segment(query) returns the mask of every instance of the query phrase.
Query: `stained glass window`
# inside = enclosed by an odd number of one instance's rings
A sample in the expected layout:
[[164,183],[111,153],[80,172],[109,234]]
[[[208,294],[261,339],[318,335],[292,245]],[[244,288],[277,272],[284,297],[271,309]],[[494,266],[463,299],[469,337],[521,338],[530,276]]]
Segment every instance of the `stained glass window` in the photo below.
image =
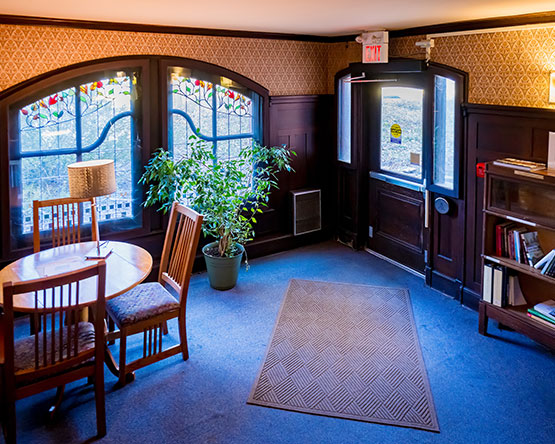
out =
[[174,67],[169,69],[169,148],[176,158],[188,155],[187,148],[187,143],[191,135],[195,135],[213,144],[213,151],[218,159],[227,159],[236,157],[242,147],[252,144],[254,140],[260,141],[260,100],[257,94],[226,78],[199,73],[186,72],[183,68]]
[[[133,171],[140,168],[140,160],[135,156],[134,109],[137,94],[136,90],[137,78],[134,73],[118,72],[111,76],[87,82],[80,82],[17,108],[18,141],[11,145],[10,161],[12,178],[19,197],[18,201],[12,204],[12,234],[15,238],[33,232],[32,201],[50,199],[68,196],[67,165],[77,161],[97,159],[113,159],[115,164],[117,191],[111,195],[97,198],[99,222],[112,221],[125,221],[125,229],[141,224],[138,205],[133,205],[133,185],[136,181]],[[51,223],[45,213],[41,219],[41,229],[49,229]],[[91,222],[90,207],[85,206],[83,220],[87,223]]]

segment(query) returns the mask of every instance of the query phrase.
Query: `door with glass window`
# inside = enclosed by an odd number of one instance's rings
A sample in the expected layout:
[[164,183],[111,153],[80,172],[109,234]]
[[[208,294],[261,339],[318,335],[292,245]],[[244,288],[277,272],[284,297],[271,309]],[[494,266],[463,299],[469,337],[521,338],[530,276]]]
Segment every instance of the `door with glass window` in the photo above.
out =
[[429,137],[424,124],[427,97],[422,77],[397,76],[367,86],[366,145],[369,152],[368,197],[368,247],[372,250],[420,272],[424,271],[427,240],[425,221],[425,179],[424,168],[425,156],[424,143]]
[[429,262],[428,255],[430,248],[433,199],[442,188],[453,188],[454,178],[454,141],[455,81],[428,73],[413,74],[399,74],[365,86],[365,113],[366,124],[365,147],[368,151],[368,239],[367,244],[370,249],[418,272],[424,273]]

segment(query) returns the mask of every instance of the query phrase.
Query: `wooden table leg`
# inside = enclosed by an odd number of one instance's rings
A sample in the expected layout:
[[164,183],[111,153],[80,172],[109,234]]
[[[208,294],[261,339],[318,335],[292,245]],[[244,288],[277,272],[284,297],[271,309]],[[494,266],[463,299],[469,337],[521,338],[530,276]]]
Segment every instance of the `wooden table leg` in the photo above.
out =
[[[119,368],[107,344],[105,346],[105,362],[108,368],[113,375],[119,378]],[[126,375],[126,381],[127,383],[131,382],[135,380],[135,372],[131,372]],[[118,383],[116,383],[115,387],[118,388],[121,386],[118,379]]]

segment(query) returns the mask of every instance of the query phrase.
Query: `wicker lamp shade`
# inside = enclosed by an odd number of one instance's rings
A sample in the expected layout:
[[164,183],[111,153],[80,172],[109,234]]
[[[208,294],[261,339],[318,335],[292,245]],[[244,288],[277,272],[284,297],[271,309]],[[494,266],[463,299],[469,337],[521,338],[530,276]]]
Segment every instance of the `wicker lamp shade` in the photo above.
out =
[[85,198],[101,196],[110,194],[116,191],[116,184],[114,164],[113,160],[102,159],[96,160],[78,162],[68,165],[69,192],[71,197],[78,198]]

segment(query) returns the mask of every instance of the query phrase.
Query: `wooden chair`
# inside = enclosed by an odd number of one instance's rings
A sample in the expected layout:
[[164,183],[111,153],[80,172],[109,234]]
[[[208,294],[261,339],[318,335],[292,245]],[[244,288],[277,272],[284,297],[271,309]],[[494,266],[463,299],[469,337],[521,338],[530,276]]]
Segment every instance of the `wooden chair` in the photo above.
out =
[[[158,282],[140,284],[126,293],[108,301],[106,305],[107,313],[115,322],[119,330],[107,336],[119,338],[120,342],[118,386],[123,386],[134,377],[133,371],[181,352],[184,360],[188,360],[188,353],[186,329],[186,302],[190,277],[200,234],[203,216],[178,203],[173,203],[160,264]],[[163,351],[162,343],[163,331],[167,321],[177,316],[181,343]],[[126,363],[126,353],[127,337],[139,333],[144,333],[142,357],[130,363]],[[165,286],[175,291],[177,298],[170,293]]]
[[[0,316],[0,334],[2,335],[0,355],[0,368],[2,372],[2,386],[3,428],[7,443],[16,443],[16,400],[54,388],[58,388],[55,407],[61,402],[65,384],[83,378],[94,379],[96,404],[97,432],[99,437],[106,434],[104,379],[104,336],[105,286],[106,266],[104,260],[83,269],[51,277],[15,283],[8,282],[3,284],[3,312]],[[34,335],[14,339],[14,325],[13,298],[21,294],[30,294],[34,299],[35,308],[32,317],[36,325],[41,320],[44,327],[42,332],[36,327]],[[83,307],[79,302],[79,281],[97,276],[97,299],[93,306],[94,322],[79,322],[78,313]]]
[[81,242],[82,215],[82,204],[86,202],[91,202],[91,216],[92,220],[91,235],[93,241],[99,240],[99,232],[94,198],[85,198],[79,199],[67,197],[65,198],[53,199],[40,201],[35,199],[33,202],[33,238],[34,252],[40,251],[39,208],[51,207],[50,215],[52,223],[51,231],[52,247]]

